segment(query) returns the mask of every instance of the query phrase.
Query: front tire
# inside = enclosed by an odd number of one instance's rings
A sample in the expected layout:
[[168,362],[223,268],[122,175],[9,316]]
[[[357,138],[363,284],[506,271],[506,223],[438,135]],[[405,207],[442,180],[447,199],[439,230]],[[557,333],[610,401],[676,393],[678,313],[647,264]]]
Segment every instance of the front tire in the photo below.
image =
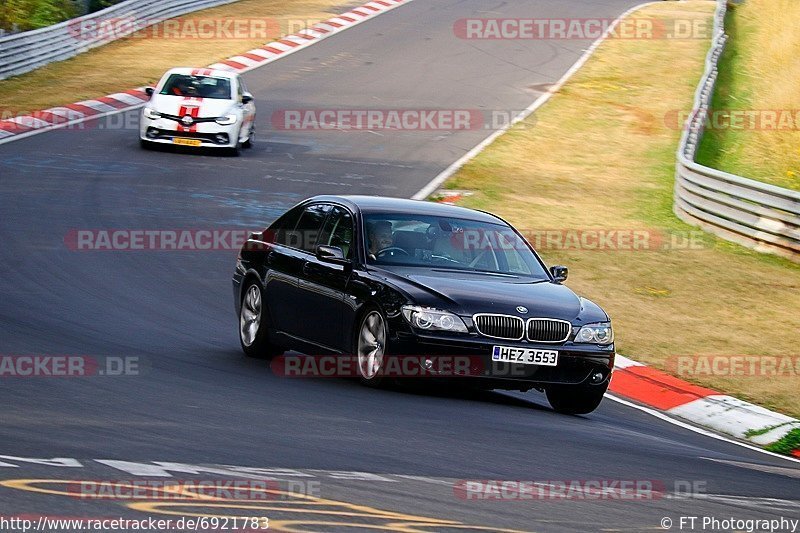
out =
[[244,287],[239,320],[239,333],[240,343],[243,351],[248,357],[261,358],[270,358],[278,355],[284,351],[270,343],[266,324],[264,318],[264,304],[263,291],[259,282],[251,279]]
[[591,413],[599,406],[608,387],[608,383],[601,385],[551,385],[546,390],[546,394],[549,402],[555,411],[564,414],[570,414],[574,415]]
[[359,322],[355,334],[355,342],[359,376],[360,382],[365,385],[375,387],[382,385],[385,379],[383,375],[384,359],[388,337],[388,329],[385,318],[378,308],[370,308],[364,314]]
[[139,142],[140,148],[143,150],[151,150],[152,148],[152,143],[144,139],[139,138]]
[[253,147],[255,141],[255,137],[256,133],[255,130],[255,126],[253,125],[250,129],[249,133],[248,138],[242,145],[243,148],[249,149]]

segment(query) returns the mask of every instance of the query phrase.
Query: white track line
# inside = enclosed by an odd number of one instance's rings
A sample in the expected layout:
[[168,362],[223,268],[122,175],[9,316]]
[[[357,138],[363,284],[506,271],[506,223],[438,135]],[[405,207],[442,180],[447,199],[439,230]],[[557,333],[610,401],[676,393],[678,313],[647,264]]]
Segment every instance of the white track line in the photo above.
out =
[[660,419],[669,423],[708,437],[723,441],[774,457],[800,464],[800,459],[772,452],[756,446],[730,438],[726,436],[681,421],[671,417],[664,413],[651,408],[634,403],[611,394],[607,393],[606,398],[624,405],[643,412]]

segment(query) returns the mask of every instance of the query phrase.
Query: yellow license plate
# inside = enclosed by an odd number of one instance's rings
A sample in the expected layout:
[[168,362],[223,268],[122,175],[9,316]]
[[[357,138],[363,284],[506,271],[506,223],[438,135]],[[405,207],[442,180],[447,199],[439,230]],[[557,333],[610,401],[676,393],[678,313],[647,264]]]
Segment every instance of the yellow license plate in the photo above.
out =
[[188,146],[193,146],[195,147],[203,145],[201,141],[197,139],[179,138],[175,137],[177,138],[173,138],[173,144]]

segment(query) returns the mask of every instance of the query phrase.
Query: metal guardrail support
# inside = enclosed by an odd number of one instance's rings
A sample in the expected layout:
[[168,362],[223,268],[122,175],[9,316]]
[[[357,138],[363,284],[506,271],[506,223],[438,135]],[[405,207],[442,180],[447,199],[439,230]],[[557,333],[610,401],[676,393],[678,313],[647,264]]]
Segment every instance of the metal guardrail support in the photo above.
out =
[[695,162],[696,151],[703,134],[718,75],[718,62],[727,41],[724,26],[726,11],[726,0],[718,0],[714,18],[714,37],[705,62],[705,71],[696,91],[692,112],[686,122],[677,153],[674,212],[682,220],[728,240],[762,252],[776,254],[800,263],[800,192],[782,188],[707,167]]
[[198,10],[234,2],[238,0],[128,0],[95,13],[36,30],[0,37],[0,80],[27,72],[52,62],[64,60],[96,47],[130,35],[147,27],[164,20]]

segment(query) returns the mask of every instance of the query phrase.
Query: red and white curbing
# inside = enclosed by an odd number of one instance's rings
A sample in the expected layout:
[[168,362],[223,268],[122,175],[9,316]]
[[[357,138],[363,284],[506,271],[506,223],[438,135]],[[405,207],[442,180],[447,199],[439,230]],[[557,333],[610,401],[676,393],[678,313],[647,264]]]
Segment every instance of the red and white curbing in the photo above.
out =
[[319,23],[309,28],[228,59],[211,65],[210,68],[239,72],[245,72],[261,66],[280,57],[303,48],[389,10],[402,4],[406,4],[413,0],[375,0],[345,13]]
[[[613,393],[701,426],[764,446],[777,442],[795,428],[800,428],[800,421],[790,417],[718,392],[707,388],[695,385],[617,354],[614,374],[609,391]],[[795,450],[794,455],[800,456],[800,450]]]
[[144,88],[139,88],[120,93],[116,93],[92,100],[88,100],[36,112],[31,115],[24,115],[0,121],[0,144],[53,129],[60,128],[105,116],[141,106],[149,99]]
[[[325,21],[318,23],[310,28],[209,66],[211,68],[241,73],[257,68],[314,44],[322,40],[413,0],[375,0]],[[9,142],[57,128],[61,128],[123,111],[140,107],[149,100],[143,87],[124,92],[41,111],[0,121],[0,144]]]

